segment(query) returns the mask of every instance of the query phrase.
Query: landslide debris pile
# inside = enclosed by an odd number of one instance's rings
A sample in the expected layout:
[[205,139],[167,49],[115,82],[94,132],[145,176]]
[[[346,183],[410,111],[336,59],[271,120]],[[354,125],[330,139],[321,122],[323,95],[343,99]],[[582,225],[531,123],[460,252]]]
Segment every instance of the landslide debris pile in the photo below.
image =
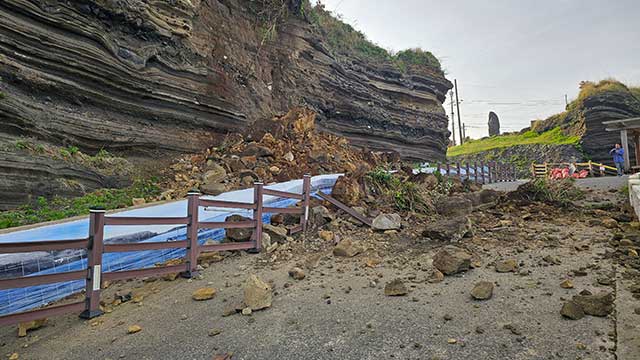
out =
[[203,194],[217,195],[223,192],[241,188],[251,187],[255,181],[262,181],[266,184],[302,178],[304,174],[316,175],[326,173],[351,173],[364,164],[369,167],[379,164],[397,164],[400,158],[394,153],[376,153],[351,147],[347,139],[329,133],[318,131],[315,123],[316,113],[306,108],[294,108],[286,114],[261,123],[245,134],[235,133],[229,134],[219,146],[209,148],[204,153],[185,156],[177,160],[165,173],[168,179],[161,187],[168,189],[162,195],[162,199],[181,198],[191,189],[199,189]]

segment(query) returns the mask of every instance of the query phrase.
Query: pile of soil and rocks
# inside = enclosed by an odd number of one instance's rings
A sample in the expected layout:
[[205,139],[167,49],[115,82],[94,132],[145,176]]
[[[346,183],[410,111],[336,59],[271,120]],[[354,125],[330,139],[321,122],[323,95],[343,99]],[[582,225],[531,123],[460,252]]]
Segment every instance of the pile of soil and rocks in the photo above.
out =
[[373,152],[352,147],[346,138],[316,130],[315,122],[316,114],[311,110],[304,108],[294,108],[285,115],[275,117],[270,121],[260,122],[245,134],[235,133],[229,134],[219,146],[210,148],[202,153],[185,156],[179,159],[164,172],[166,180],[160,186],[166,190],[161,197],[167,199],[183,197],[189,190],[198,189],[204,194],[217,195],[223,192],[252,186],[256,180],[267,183],[299,179],[305,174],[342,173],[355,171],[362,163],[372,167],[381,164],[399,164],[399,156],[395,153]]

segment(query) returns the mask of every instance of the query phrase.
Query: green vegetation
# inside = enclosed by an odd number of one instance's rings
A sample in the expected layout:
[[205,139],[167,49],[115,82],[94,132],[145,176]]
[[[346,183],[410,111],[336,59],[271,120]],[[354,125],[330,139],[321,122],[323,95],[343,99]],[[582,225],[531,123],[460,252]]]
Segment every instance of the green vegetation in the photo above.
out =
[[39,197],[34,205],[25,205],[15,210],[0,212],[0,229],[62,219],[75,216],[89,214],[89,207],[98,206],[103,207],[108,210],[127,207],[132,205],[132,198],[150,198],[159,195],[160,190],[154,183],[154,179],[144,181],[136,181],[129,187],[122,189],[105,189],[97,190],[81,197],[71,198],[54,197],[51,201],[43,197]]
[[571,178],[559,180],[554,180],[543,178],[538,178],[520,186],[511,196],[518,197],[523,200],[530,201],[543,202],[552,205],[562,207],[567,207],[571,205],[573,201],[582,199],[585,195],[580,189],[575,186],[575,180]]
[[6,97],[5,93],[0,91],[0,100],[4,99]]
[[366,175],[366,179],[374,191],[382,196],[390,197],[398,210],[419,212],[424,213],[428,212],[430,208],[429,204],[426,200],[428,196],[417,184],[409,181],[404,181],[398,176],[389,172],[380,166]]
[[441,71],[441,65],[438,59],[430,52],[417,48],[404,50],[395,54],[383,48],[369,40],[366,35],[347,24],[340,17],[333,14],[329,11],[319,2],[316,6],[312,6],[307,2],[303,8],[303,15],[323,33],[331,50],[338,55],[351,56],[357,56],[366,61],[379,62],[389,62],[394,65],[400,70],[404,72],[411,66],[425,67],[439,71]]
[[589,81],[584,81],[580,83],[580,91],[578,97],[574,100],[567,106],[567,110],[570,111],[578,109],[582,107],[586,99],[590,97],[600,93],[609,91],[626,92],[630,91],[628,87],[622,83],[614,79],[604,79],[597,83]]
[[518,145],[533,144],[550,144],[561,145],[565,144],[576,145],[581,138],[577,136],[568,136],[563,133],[559,126],[551,130],[541,133],[532,130],[524,133],[508,134],[475,140],[471,140],[461,145],[449,148],[447,156],[457,156],[477,153],[493,149],[501,148],[505,148]]

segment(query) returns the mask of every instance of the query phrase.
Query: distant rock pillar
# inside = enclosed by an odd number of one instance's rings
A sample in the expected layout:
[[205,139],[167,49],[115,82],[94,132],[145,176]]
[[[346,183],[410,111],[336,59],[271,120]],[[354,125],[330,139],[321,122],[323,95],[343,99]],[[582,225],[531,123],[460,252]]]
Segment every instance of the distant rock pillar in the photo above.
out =
[[488,126],[489,136],[493,136],[500,135],[500,123],[497,114],[492,111],[489,113]]

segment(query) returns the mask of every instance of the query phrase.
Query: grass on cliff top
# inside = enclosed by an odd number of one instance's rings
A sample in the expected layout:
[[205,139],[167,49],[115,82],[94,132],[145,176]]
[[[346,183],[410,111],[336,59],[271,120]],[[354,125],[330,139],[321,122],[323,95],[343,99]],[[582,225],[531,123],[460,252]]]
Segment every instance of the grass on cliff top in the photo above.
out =
[[427,67],[438,71],[442,71],[440,62],[431,52],[418,48],[407,49],[396,53],[387,50],[379,46],[367,38],[366,35],[344,22],[339,15],[335,15],[331,12],[325,9],[324,5],[318,2],[317,6],[311,6],[309,2],[303,8],[305,14],[310,21],[321,29],[327,40],[329,47],[335,52],[345,55],[355,55],[365,60],[379,62],[390,62],[403,72],[412,66],[423,67]]
[[0,212],[0,229],[15,227],[49,221],[59,220],[76,216],[89,214],[90,207],[96,206],[103,207],[108,210],[128,207],[132,205],[132,198],[143,198],[147,199],[159,195],[160,189],[156,186],[152,180],[144,181],[138,180],[132,186],[122,189],[103,189],[92,192],[81,197],[71,198],[54,197],[51,201],[43,197],[39,197],[35,204],[24,205],[15,210]]
[[505,148],[517,145],[544,144],[562,145],[567,144],[574,145],[578,143],[580,139],[578,136],[567,136],[563,134],[561,129],[558,127],[542,133],[538,133],[534,131],[528,131],[524,133],[500,135],[476,140],[470,140],[462,145],[448,148],[447,156],[455,156],[473,154],[499,148]]

